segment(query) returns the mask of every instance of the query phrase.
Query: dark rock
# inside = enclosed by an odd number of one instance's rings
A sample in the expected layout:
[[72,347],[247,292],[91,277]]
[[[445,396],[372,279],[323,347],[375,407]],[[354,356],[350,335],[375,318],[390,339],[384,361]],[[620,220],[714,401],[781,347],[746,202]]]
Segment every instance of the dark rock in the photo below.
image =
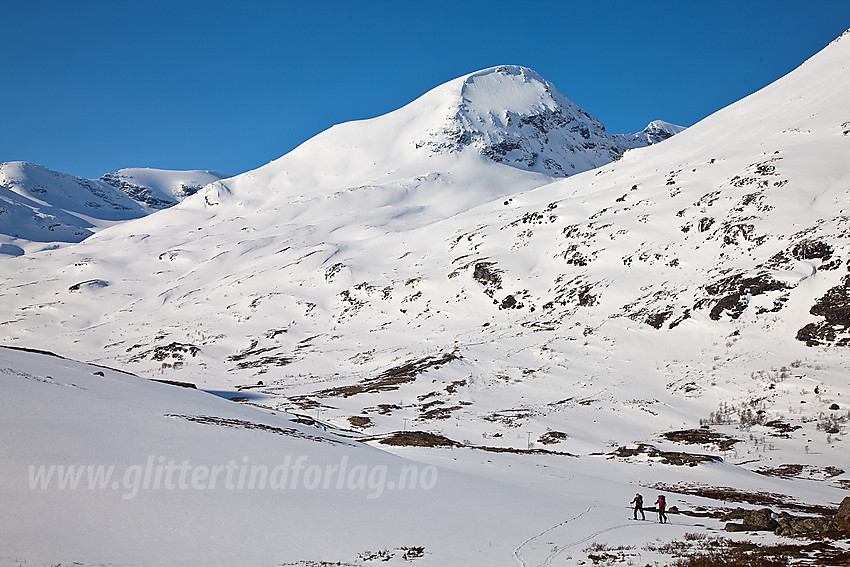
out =
[[759,531],[762,529],[757,527],[741,523],[726,523],[724,530],[727,532],[738,532],[755,531]]
[[776,535],[785,536],[798,536],[821,535],[837,532],[840,530],[839,525],[836,521],[829,517],[819,516],[805,517],[807,516],[794,516],[783,512],[779,519],[779,526],[775,531]]
[[440,435],[422,431],[405,431],[401,432],[395,432],[383,439],[378,443],[394,446],[445,447],[449,447],[460,446],[460,444],[450,439]]
[[850,346],[850,342],[846,338],[836,341],[837,333],[845,331],[850,327],[850,276],[845,276],[841,284],[828,290],[825,295],[818,299],[809,311],[813,315],[821,316],[826,320],[815,323],[811,323],[805,326],[798,331],[796,338],[810,346],[815,346],[829,344],[836,346]]
[[486,287],[497,289],[501,288],[501,279],[500,272],[502,271],[495,267],[495,264],[491,262],[479,262],[474,266],[473,278],[481,284]]
[[162,383],[175,386],[192,389],[197,389],[197,387],[194,383],[178,381],[162,379],[151,379],[151,381]]
[[780,523],[775,519],[772,510],[765,508],[757,510],[750,510],[739,508],[730,512],[724,516],[723,520],[741,520],[741,523],[730,523],[726,525],[726,531],[774,531],[780,527]]
[[824,316],[828,322],[846,326],[850,324],[850,275],[843,278],[842,284],[828,290],[826,294],[817,301],[810,310],[810,314]]
[[643,443],[639,443],[636,447],[632,448],[628,447],[620,447],[608,455],[610,455],[622,458],[628,458],[640,455],[646,455],[651,458],[660,460],[663,464],[678,466],[696,466],[702,463],[722,462],[722,458],[711,455],[668,451],[661,451],[654,446]]
[[503,300],[500,305],[500,309],[519,309],[523,307],[523,304],[517,301],[513,295],[507,295]]
[[714,432],[707,428],[680,430],[663,433],[662,437],[672,442],[679,443],[697,444],[706,445],[713,444],[723,451],[728,450],[736,443],[741,440],[732,438],[720,433]]
[[837,512],[834,517],[834,519],[840,529],[850,534],[850,497],[845,497],[842,501]]
[[545,444],[554,444],[566,440],[568,437],[567,433],[556,431],[549,431],[538,438],[538,442]]
[[825,261],[832,257],[833,248],[825,242],[813,240],[804,240],[795,245],[791,250],[791,254],[794,258],[799,260],[818,259]]
[[698,224],[698,228],[699,232],[704,232],[708,231],[715,222],[713,218],[709,217],[701,218]]
[[578,304],[583,307],[590,307],[595,305],[597,299],[596,295],[590,293],[592,286],[586,286],[578,295]]
[[[771,292],[788,290],[788,286],[766,274],[761,274],[751,277],[746,277],[742,274],[736,274],[704,286],[704,290],[711,296],[722,296],[713,306],[709,314],[711,320],[719,320],[724,313],[735,320],[741,315],[748,305],[747,297],[759,295]],[[698,301],[694,309],[699,309],[710,303],[711,299]]]

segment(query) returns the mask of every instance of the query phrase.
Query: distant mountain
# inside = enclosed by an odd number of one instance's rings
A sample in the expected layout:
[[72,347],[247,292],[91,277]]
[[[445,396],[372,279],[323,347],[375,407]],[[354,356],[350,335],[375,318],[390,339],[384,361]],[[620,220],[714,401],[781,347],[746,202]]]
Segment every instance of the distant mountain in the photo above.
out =
[[6,238],[0,244],[0,253],[16,255],[24,252],[18,244],[30,241],[45,243],[52,242],[78,242],[90,236],[97,230],[114,223],[142,217],[153,211],[171,206],[200,189],[203,185],[227,177],[221,173],[202,171],[171,171],[147,169],[128,169],[106,174],[97,181],[53,171],[36,164],[25,162],[0,163],[0,239]]
[[646,143],[642,143],[639,147],[645,145],[651,145],[665,140],[685,130],[687,128],[659,120],[651,122],[645,129],[638,133],[633,135],[624,134],[619,136],[622,138],[637,138]]
[[[355,215],[365,215],[364,225],[407,230],[548,183],[558,178],[594,168],[619,158],[627,149],[645,146],[664,137],[646,134],[609,135],[601,124],[535,72],[519,66],[500,66],[473,73],[438,86],[404,107],[378,118],[339,124],[309,140],[282,157],[258,169],[210,186],[204,198],[207,205],[240,201],[244,206],[285,211],[282,218],[294,218],[296,209],[307,215],[342,215],[337,224],[356,224]],[[669,124],[667,133],[682,129]]]
[[157,210],[167,208],[198,192],[205,185],[229,177],[229,175],[213,171],[176,171],[145,168],[125,168],[117,172],[107,173],[101,176],[100,180],[116,188],[137,202],[142,204],[152,210]]

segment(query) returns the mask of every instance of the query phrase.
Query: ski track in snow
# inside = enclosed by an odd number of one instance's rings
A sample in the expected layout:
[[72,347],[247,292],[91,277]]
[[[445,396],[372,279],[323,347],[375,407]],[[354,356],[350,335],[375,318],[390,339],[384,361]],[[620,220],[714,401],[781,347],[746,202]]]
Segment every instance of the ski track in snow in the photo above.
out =
[[[515,559],[521,567],[529,567],[522,557],[521,550],[530,543],[555,529],[568,524],[590,512],[595,506],[591,506],[579,514],[569,519],[554,525],[539,533],[530,537],[524,541],[514,550],[513,555]],[[547,563],[551,559],[547,558]]]
[[[657,522],[647,521],[648,522],[628,523],[611,526],[594,532],[577,540],[561,545],[557,545],[552,553],[549,554],[544,561],[536,567],[544,567],[550,565],[553,560],[564,551],[581,544],[587,543],[602,534],[625,528],[654,526],[658,525]],[[514,558],[521,567],[530,567],[522,555],[523,548],[547,534],[576,520],[588,514],[598,506],[592,505],[579,514],[569,519],[554,525],[539,533],[528,538],[515,548],[513,554]],[[668,521],[669,526],[674,524]]]

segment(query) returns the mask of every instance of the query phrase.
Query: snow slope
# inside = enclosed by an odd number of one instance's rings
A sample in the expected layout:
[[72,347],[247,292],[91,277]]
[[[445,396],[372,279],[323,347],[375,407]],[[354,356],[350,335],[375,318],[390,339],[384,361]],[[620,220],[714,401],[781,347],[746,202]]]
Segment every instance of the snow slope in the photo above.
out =
[[181,171],[165,170],[146,168],[126,168],[118,171],[104,174],[100,180],[118,189],[136,201],[146,206],[148,211],[152,212],[169,207],[196,193],[208,184],[231,176],[219,172],[195,170]]
[[[74,280],[60,286],[85,304],[95,289],[102,307],[94,312],[83,306],[85,323],[106,331],[105,319],[124,318],[124,313],[157,310],[174,293],[194,295],[203,288],[212,287],[206,307],[218,318],[222,298],[215,295],[230,288],[230,279],[252,279],[261,272],[307,268],[306,276],[330,283],[346,254],[361,254],[380,269],[387,263],[383,250],[387,245],[402,246],[399,235],[427,229],[429,236],[410,234],[417,246],[430,244],[432,226],[463,213],[468,222],[479,222],[468,212],[474,208],[550,182],[555,177],[536,171],[556,162],[558,170],[583,170],[609,161],[624,152],[623,136],[615,137],[532,70],[507,65],[474,73],[436,88],[403,108],[379,118],[334,126],[276,161],[251,172],[213,183],[179,205],[137,222],[102,232],[71,254],[83,254],[69,262],[61,251],[34,259],[38,274],[55,258],[62,267],[45,271]],[[70,313],[63,308],[38,311],[49,318],[40,322],[17,318],[25,335],[17,336],[10,326],[12,340],[21,340],[55,324],[51,317]],[[269,274],[256,280],[261,293],[309,306],[313,300],[266,289],[277,277]],[[541,158],[532,164],[511,152],[501,154],[492,149],[509,139]],[[225,358],[244,348],[244,338],[233,335]],[[130,344],[111,338],[105,341],[121,350],[147,342],[141,337]],[[444,139],[450,130],[457,139],[452,147],[430,142]],[[330,289],[325,301],[333,301],[342,290]],[[414,269],[403,281],[419,279],[421,270]],[[193,310],[192,317],[209,318],[202,310]],[[138,285],[149,291],[138,295],[130,290]],[[254,293],[242,294],[243,302]]]
[[140,205],[128,197],[99,182],[51,171],[38,165],[25,162],[9,162],[0,165],[0,189],[2,193],[2,214],[0,218],[2,233],[17,238],[42,242],[58,241],[77,242],[92,234],[98,220],[110,222],[139,218],[144,215]]
[[[557,181],[543,158],[565,158],[574,133],[605,153],[624,146],[561,104],[544,83],[522,68],[497,68],[451,82],[386,117],[336,126],[265,167],[209,186],[173,208],[99,232],[76,246],[11,260],[1,288],[0,317],[7,344],[49,348],[90,361],[129,369],[142,376],[181,380],[273,410],[305,412],[332,428],[362,430],[370,442],[404,457],[507,484],[517,490],[531,486],[564,506],[554,522],[543,504],[544,527],[513,531],[506,562],[503,545],[488,564],[576,564],[593,541],[641,546],[659,537],[657,530],[623,521],[632,494],[663,484],[681,507],[729,505],[684,494],[695,486],[773,493],[777,504],[837,504],[847,483],[847,288],[847,221],[850,39],[845,35],[784,78],[658,145],[625,151],[618,161]],[[410,430],[443,435],[455,448],[381,445]],[[667,434],[708,425],[715,440],[684,440]],[[514,504],[500,512],[485,493],[482,517],[510,518]],[[679,537],[697,527],[693,518],[678,518],[668,536]],[[481,533],[464,539],[479,552],[489,553],[491,541]],[[540,133],[570,115],[571,119],[545,146]],[[799,465],[797,472],[776,476],[779,465]],[[583,119],[590,139],[569,126]],[[671,464],[671,452],[695,466]],[[657,560],[647,551],[638,561]]]
[[100,229],[116,223],[141,217],[154,211],[174,205],[187,196],[193,194],[206,184],[227,177],[221,173],[202,171],[173,171],[146,169],[126,169],[104,175],[97,181],[52,171],[36,164],[25,162],[7,162],[0,165],[0,254],[20,255],[32,243],[79,242]]
[[[147,381],[126,373],[42,354],[0,348],[0,381],[5,394],[0,419],[4,432],[0,470],[5,514],[0,521],[0,565],[76,563],[83,565],[276,565],[304,560],[350,561],[367,552],[390,551],[401,565],[402,548],[424,547],[428,563],[452,565],[510,560],[515,531],[541,529],[561,516],[561,506],[577,510],[581,503],[554,502],[546,495],[407,461],[365,445],[199,391]],[[512,512],[509,518],[479,514],[487,501]],[[60,481],[58,467],[80,466],[80,481],[75,485],[74,473]],[[470,547],[468,539],[487,544]]]

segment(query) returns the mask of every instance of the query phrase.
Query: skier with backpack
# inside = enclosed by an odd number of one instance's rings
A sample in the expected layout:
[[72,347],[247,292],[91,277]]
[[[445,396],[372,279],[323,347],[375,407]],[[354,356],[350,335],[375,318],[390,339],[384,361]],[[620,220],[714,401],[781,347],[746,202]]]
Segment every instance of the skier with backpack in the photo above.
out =
[[634,519],[637,520],[638,511],[640,512],[642,520],[645,520],[645,516],[643,508],[643,498],[638,492],[635,497],[631,502],[634,506]]
[[666,506],[666,499],[664,495],[659,495],[656,503],[659,516],[659,523],[667,523]]

